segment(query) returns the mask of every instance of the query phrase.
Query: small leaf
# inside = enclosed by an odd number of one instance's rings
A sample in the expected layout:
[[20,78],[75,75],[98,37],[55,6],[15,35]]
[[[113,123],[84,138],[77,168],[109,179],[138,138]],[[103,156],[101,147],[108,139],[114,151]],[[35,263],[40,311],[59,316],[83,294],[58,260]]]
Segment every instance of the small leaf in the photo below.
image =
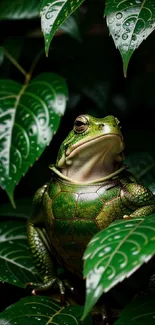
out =
[[62,307],[58,302],[51,299],[47,297],[42,297],[36,296],[34,297],[27,297],[22,299],[18,302],[5,310],[0,314],[0,324],[17,325],[22,325],[20,324],[29,325],[36,324],[40,325],[45,325],[49,324],[58,325],[93,325],[92,320],[90,315],[83,321],[80,320],[83,311],[83,307],[75,305],[76,306]]
[[15,210],[11,204],[12,203],[5,203],[1,205],[0,212],[0,216],[3,217],[15,217],[24,218],[28,219],[30,217],[31,213],[32,203],[32,199],[21,199],[16,201],[16,208]]
[[142,264],[150,259],[155,252],[155,214],[151,215],[144,219],[142,218],[127,220],[119,220],[111,224],[111,225],[95,235],[88,245],[84,255],[84,277],[86,277],[86,287],[87,293],[84,313],[84,317],[88,313],[103,293],[108,291],[117,284],[136,271]]
[[46,55],[48,55],[49,47],[53,37],[56,32],[64,21],[81,5],[84,0],[42,0],[41,7],[41,22],[42,30],[44,35],[45,43],[45,49]]
[[147,325],[145,324],[154,325],[155,323],[155,299],[154,295],[144,295],[136,298],[129,303],[120,314],[118,320],[113,324],[116,325],[128,324],[139,325]]
[[38,0],[16,0],[12,1],[8,0],[1,0],[0,3],[0,20],[8,19],[12,20],[13,19],[29,19],[37,17],[39,17],[39,14],[40,4]]
[[8,221],[6,222],[0,222],[0,276],[0,280],[24,288],[26,283],[30,281],[38,282],[38,276],[33,263],[33,259],[30,252],[28,246],[26,230],[26,226],[25,222],[19,221]]
[[136,0],[132,1],[128,0],[121,1],[123,0],[107,0],[106,3],[105,14],[107,17],[107,24],[116,46],[119,50],[121,54],[123,61],[123,65],[124,75],[126,75],[129,62],[132,55],[134,51],[142,42],[142,41],[148,37],[150,33],[152,33],[155,28],[155,11],[154,0]]
[[67,98],[67,87],[64,79],[55,74],[45,73],[33,79],[28,85],[23,85],[11,80],[0,80],[0,153],[0,171],[1,175],[0,184],[3,189],[5,189],[13,205],[14,204],[13,193],[16,185],[27,171],[30,166],[38,159],[45,148],[50,142],[59,125],[61,117],[65,110]]

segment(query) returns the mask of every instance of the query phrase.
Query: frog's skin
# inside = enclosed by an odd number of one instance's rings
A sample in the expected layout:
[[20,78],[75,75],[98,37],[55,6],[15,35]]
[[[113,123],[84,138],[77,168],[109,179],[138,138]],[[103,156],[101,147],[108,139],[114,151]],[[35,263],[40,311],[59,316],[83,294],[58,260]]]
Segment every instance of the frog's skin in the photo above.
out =
[[55,282],[59,287],[62,296],[64,293],[64,284],[56,277],[55,262],[80,277],[82,276],[82,256],[89,241],[94,234],[107,226],[116,219],[126,217],[133,218],[148,215],[155,211],[155,197],[149,190],[137,182],[135,178],[127,169],[123,164],[123,155],[124,143],[118,119],[112,116],[108,116],[104,118],[95,118],[89,115],[81,115],[75,120],[73,129],[61,145],[55,166],[51,166],[52,172],[52,176],[50,182],[39,189],[36,193],[34,199],[34,210],[33,215],[28,222],[28,237],[29,243],[34,259],[42,277],[42,283],[29,283],[35,289],[31,292],[35,294],[39,291],[49,289]]

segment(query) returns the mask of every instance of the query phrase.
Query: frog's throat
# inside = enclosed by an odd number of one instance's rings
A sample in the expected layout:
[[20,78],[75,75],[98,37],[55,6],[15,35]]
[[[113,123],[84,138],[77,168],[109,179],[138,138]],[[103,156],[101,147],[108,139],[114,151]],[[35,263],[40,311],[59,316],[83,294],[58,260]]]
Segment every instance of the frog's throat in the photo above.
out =
[[79,182],[72,179],[62,174],[54,165],[50,165],[49,168],[55,172],[53,173],[55,173],[61,178],[73,184],[77,184],[82,185],[87,184],[85,185],[91,184],[89,185],[99,183],[105,181],[106,181],[115,177],[121,173],[121,172],[127,168],[127,167],[128,166],[124,165],[116,171],[110,174],[109,175],[102,178],[96,179],[92,181],[83,182]]

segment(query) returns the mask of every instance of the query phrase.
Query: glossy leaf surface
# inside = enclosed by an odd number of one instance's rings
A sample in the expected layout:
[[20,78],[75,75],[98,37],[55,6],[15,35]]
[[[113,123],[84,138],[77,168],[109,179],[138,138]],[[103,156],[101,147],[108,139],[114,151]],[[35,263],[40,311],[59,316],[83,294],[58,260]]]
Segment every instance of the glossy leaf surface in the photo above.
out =
[[121,54],[123,60],[124,74],[126,75],[128,65],[131,57],[136,48],[142,43],[142,41],[146,39],[149,35],[155,28],[155,11],[154,0],[132,0],[134,1],[127,0],[121,1],[123,0],[107,0],[106,3],[105,14],[107,17],[107,23],[111,34],[115,43],[115,45],[119,50]]
[[41,5],[41,22],[42,30],[44,35],[45,43],[45,51],[48,56],[49,47],[53,37],[56,32],[64,21],[81,5],[84,0],[42,0]]
[[59,125],[61,117],[63,114],[66,106],[67,94],[67,87],[64,79],[55,74],[46,73],[35,77],[26,87],[12,80],[0,80],[0,171],[1,175],[0,184],[3,189],[5,189],[13,204],[13,193],[16,185],[29,168],[41,154],[45,148],[50,142]]
[[155,299],[154,295],[144,295],[136,298],[128,304],[120,314],[118,320],[113,324],[116,325],[128,324],[141,325],[147,325],[145,324],[154,325],[155,323]]
[[118,283],[122,281],[136,271],[142,264],[150,259],[155,252],[155,214],[144,218],[128,220],[119,220],[113,223],[108,227],[95,235],[88,245],[84,255],[84,276],[86,279],[87,294],[84,315],[88,313],[103,293],[108,291]]
[[38,16],[39,18],[39,14],[40,2],[37,0],[16,0],[12,1],[8,0],[1,0],[0,3],[0,19],[27,19],[34,18]]
[[79,27],[78,23],[78,19],[76,15],[74,14],[73,14],[69,16],[67,20],[66,19],[62,25],[61,25],[60,29],[62,30],[74,38],[80,41],[81,39]]
[[[80,320],[83,311],[83,307],[79,306],[75,306],[63,307],[57,302],[50,299],[46,297],[41,297],[38,296],[34,297],[29,297],[22,299],[18,302],[10,307],[0,314],[0,324],[19,325],[23,324],[26,325],[38,324],[45,325],[50,324],[57,325],[55,324],[62,325],[92,325],[92,321],[90,315],[83,321]],[[20,309],[20,314],[19,312]]]
[[37,281],[38,278],[37,273],[34,267],[33,260],[28,246],[26,230],[26,223],[21,221],[8,221],[6,222],[0,222],[0,277],[0,281],[4,281],[17,286],[21,287],[25,287],[25,283],[32,281]]

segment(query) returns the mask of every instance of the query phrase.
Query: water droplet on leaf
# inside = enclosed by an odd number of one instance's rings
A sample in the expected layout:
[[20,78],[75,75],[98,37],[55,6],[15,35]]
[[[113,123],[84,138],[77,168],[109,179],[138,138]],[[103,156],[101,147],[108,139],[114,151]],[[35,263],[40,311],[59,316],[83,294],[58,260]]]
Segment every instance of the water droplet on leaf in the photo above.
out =
[[128,38],[128,34],[126,33],[125,32],[122,36],[122,39],[125,40]]
[[118,12],[116,15],[117,20],[118,19],[121,19],[123,15],[121,12]]
[[110,24],[112,24],[114,21],[114,17],[109,17],[108,22]]

